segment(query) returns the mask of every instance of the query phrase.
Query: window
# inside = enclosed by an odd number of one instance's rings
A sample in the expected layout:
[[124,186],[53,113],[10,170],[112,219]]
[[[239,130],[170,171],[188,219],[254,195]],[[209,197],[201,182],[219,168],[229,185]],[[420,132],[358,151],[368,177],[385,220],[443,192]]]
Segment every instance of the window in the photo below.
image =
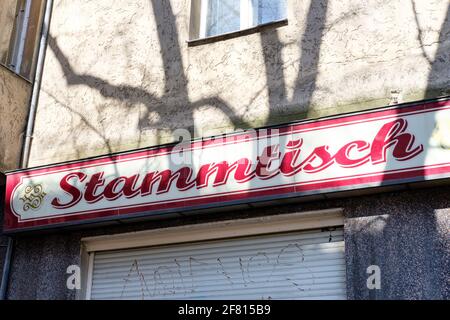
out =
[[286,19],[286,0],[192,0],[191,17],[191,39],[204,38],[228,33],[246,29],[267,23]]
[[39,37],[41,30],[42,19],[44,8],[45,0],[2,0],[0,6],[0,24],[2,27],[0,30],[0,63],[7,67],[16,73],[28,79],[32,78],[34,73],[36,50],[39,41]]

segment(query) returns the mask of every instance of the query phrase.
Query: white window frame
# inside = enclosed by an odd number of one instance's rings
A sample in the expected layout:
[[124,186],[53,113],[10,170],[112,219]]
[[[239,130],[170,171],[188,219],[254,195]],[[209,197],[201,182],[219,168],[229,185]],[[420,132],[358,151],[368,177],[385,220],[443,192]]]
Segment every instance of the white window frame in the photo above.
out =
[[253,15],[252,4],[252,0],[241,0],[240,3],[240,30],[246,29],[252,27],[254,23],[253,19],[254,19]]
[[315,229],[330,227],[340,227],[344,225],[343,208],[333,208],[331,209],[302,212],[290,214],[283,214],[253,218],[229,220],[216,222],[157,229],[129,233],[82,238],[81,243],[81,271],[82,289],[77,292],[77,299],[84,299],[89,300],[91,296],[91,288],[95,252],[166,245],[243,237]]
[[199,36],[200,38],[204,38],[206,37],[207,25],[207,16],[208,12],[209,0],[201,0],[201,4],[200,21],[200,29]]

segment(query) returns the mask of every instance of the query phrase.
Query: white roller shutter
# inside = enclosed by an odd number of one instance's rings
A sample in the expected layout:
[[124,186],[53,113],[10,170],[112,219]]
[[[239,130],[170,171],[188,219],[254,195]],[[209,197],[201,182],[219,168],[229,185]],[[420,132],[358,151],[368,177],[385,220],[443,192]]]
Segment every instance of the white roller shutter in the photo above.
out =
[[324,231],[318,230],[211,241],[165,246],[94,253],[91,278],[91,284],[88,298],[95,299],[346,299],[344,247],[343,230],[340,228],[332,231]]

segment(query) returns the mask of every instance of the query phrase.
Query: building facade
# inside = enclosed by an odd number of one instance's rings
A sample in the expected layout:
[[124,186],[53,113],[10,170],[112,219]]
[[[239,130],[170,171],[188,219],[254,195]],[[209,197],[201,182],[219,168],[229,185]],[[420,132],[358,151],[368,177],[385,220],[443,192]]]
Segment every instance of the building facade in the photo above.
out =
[[[12,236],[14,243],[6,279],[8,299],[197,298],[241,297],[258,299],[295,298],[374,299],[449,299],[450,241],[450,191],[448,166],[450,151],[450,122],[448,112],[450,89],[450,8],[447,1],[393,0],[350,1],[320,0],[297,1],[198,0],[68,1],[8,1],[3,2],[0,18],[10,31],[1,31],[0,100],[0,170],[7,172],[0,185],[4,190],[4,230],[2,256],[6,256],[7,239]],[[63,223],[55,218],[45,229],[37,222],[22,230],[10,230],[8,180],[27,171],[14,171],[24,169],[49,171],[60,167],[101,161],[119,168],[106,177],[120,177],[119,157],[171,147],[179,140],[208,142],[214,137],[234,137],[243,131],[284,130],[294,137],[290,128],[313,126],[321,127],[329,121],[350,122],[386,113],[397,113],[400,122],[405,110],[439,110],[407,121],[416,134],[405,146],[402,159],[399,144],[384,144],[393,161],[382,170],[385,177],[375,181],[360,181],[338,188],[300,189],[258,198],[251,196],[232,202],[225,199],[199,206],[170,207],[155,214],[151,209],[133,211],[133,219],[114,217],[84,224]],[[420,145],[423,171],[390,180],[387,170],[390,165],[404,171]],[[324,130],[310,137],[319,148],[321,139],[338,144],[343,134]],[[369,122],[361,127],[349,126],[343,129],[354,142],[362,132],[372,130]],[[339,180],[340,174],[333,164],[323,174]],[[117,211],[130,200],[123,197],[108,207]],[[78,273],[80,278],[74,289],[67,283],[70,276]],[[213,154],[219,158],[234,153],[223,147]],[[438,175],[427,171],[442,164]],[[435,158],[427,156],[432,147],[437,149]],[[274,189],[285,182],[263,186]],[[266,148],[254,154],[260,159]],[[205,200],[211,195],[199,192]],[[46,188],[46,199],[53,200]],[[360,174],[357,168],[348,174]]]

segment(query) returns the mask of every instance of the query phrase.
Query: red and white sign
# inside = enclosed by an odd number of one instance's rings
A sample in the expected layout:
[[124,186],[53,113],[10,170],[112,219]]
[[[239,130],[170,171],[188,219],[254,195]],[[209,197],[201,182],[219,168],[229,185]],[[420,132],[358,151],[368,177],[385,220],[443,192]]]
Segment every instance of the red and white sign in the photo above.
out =
[[63,164],[12,172],[7,174],[4,230],[8,232],[52,226],[130,218],[210,207],[267,200],[277,198],[292,197],[424,180],[450,178],[450,100],[388,108],[320,120],[297,123],[275,128],[261,129],[165,147],[152,148]]

